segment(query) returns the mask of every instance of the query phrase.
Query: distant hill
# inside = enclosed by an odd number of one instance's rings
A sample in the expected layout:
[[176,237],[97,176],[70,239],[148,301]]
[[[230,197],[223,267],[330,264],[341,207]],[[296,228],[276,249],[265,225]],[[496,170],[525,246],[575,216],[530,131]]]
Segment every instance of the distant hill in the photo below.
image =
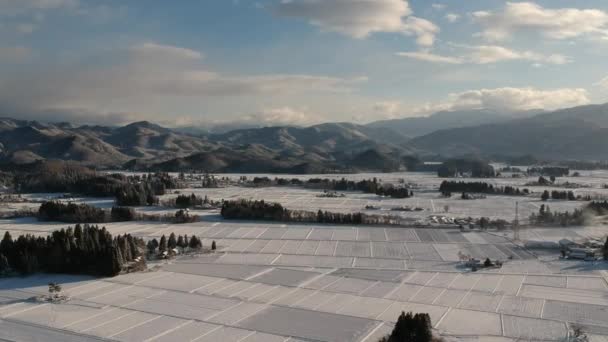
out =
[[[303,128],[297,127],[273,127],[237,130],[225,133],[199,136],[180,132],[145,121],[137,122],[121,127],[87,126],[76,127],[67,123],[56,124],[1,118],[0,123],[0,163],[25,164],[41,160],[66,160],[100,168],[115,168],[126,167],[131,169],[150,170],[158,169],[167,170],[196,169],[217,172],[333,172],[337,171],[398,169],[400,159],[401,155],[408,152],[404,145],[408,138],[389,130],[344,123],[330,123]],[[367,159],[371,162],[367,165],[359,160]]]
[[260,144],[272,149],[296,149],[302,151],[315,149],[327,152],[348,150],[354,146],[361,148],[361,144],[373,145],[377,143],[398,146],[406,143],[410,138],[397,132],[383,128],[376,128],[348,123],[326,123],[307,127],[271,127],[236,130],[221,134],[209,135],[208,139],[214,142],[239,145],[254,144]]
[[114,167],[119,166],[134,158],[165,160],[210,149],[212,145],[205,140],[174,132],[169,129],[147,122],[138,122],[122,127],[83,126],[77,127],[64,123],[56,124],[1,118],[0,123],[0,161],[16,163],[28,163],[36,160],[51,159],[69,160],[96,167]]
[[555,160],[608,160],[608,104],[580,106],[541,114],[528,118],[512,120],[505,122],[468,127],[440,130],[427,135],[415,138],[410,141],[411,146],[445,156],[480,155],[485,156],[496,155],[509,156],[532,155],[537,158]]
[[392,130],[406,136],[414,137],[421,136],[431,133],[438,130],[471,126],[475,126],[483,124],[496,123],[508,121],[517,118],[529,117],[540,113],[542,111],[506,112],[500,112],[488,110],[464,110],[460,111],[441,111],[425,117],[418,117],[395,119],[378,121],[367,124],[366,126],[372,128],[380,128]]
[[[26,164],[41,160],[64,160],[98,168],[123,168],[142,170],[205,170],[211,172],[282,172],[305,173],[371,171],[396,171],[409,164],[414,156],[436,160],[464,156],[477,156],[498,159],[527,155],[542,160],[608,160],[608,104],[576,107],[531,116],[531,112],[519,113],[520,119],[507,119],[504,115],[486,111],[437,113],[428,118],[406,119],[362,125],[347,123],[328,123],[305,127],[272,127],[240,129],[218,134],[197,135],[181,132],[144,121],[120,127],[94,126],[75,126],[69,123],[48,123],[0,118],[0,164]],[[463,127],[442,129],[421,135],[426,130],[433,130],[431,121],[438,125],[463,125],[488,120],[494,122]]]

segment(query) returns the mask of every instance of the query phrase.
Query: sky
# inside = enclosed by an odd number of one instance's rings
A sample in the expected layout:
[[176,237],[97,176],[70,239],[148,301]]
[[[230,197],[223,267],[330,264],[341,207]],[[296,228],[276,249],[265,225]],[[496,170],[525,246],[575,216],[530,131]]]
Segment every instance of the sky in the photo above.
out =
[[0,0],[0,116],[47,121],[111,125],[147,120],[170,126],[207,125],[219,124],[300,125],[340,121],[365,123],[377,120],[428,115],[438,111],[486,109],[505,112],[539,109],[549,110],[608,101],[608,0],[538,0],[534,2],[485,0],[129,0]]

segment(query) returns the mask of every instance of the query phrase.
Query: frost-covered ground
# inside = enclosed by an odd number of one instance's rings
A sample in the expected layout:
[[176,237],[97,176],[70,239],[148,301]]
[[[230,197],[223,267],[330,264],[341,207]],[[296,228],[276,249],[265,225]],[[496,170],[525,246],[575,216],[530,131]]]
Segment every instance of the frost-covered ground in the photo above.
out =
[[[512,231],[462,232],[457,229],[380,227],[224,221],[213,211],[200,222],[180,225],[152,222],[109,223],[105,225],[112,234],[128,233],[150,239],[173,233],[200,236],[205,247],[216,241],[219,251],[209,255],[181,257],[160,265],[157,270],[102,279],[59,275],[36,275],[25,278],[0,279],[0,340],[35,341],[109,340],[130,341],[376,341],[389,332],[401,311],[427,312],[435,329],[452,341],[475,341],[562,340],[575,323],[592,335],[592,341],[605,341],[608,337],[608,263],[603,261],[589,262],[558,259],[558,250],[530,250],[523,247],[527,241],[558,241],[562,239],[606,238],[608,231],[603,224],[584,227],[530,227],[520,230],[520,241],[514,244]],[[513,218],[515,201],[520,202],[520,216],[525,217],[542,203],[535,197],[490,196],[485,200],[440,199],[436,188],[440,179],[420,173],[415,180],[419,187],[414,198],[403,200],[379,199],[372,195],[349,192],[345,198],[316,198],[317,191],[294,188],[260,188],[186,189],[182,193],[195,192],[215,199],[250,198],[278,201],[291,209],[357,211],[369,203],[383,207],[415,205],[425,208],[424,212],[399,214],[425,216],[443,214],[445,204],[449,206],[448,215]],[[68,225],[25,219],[0,221],[0,233],[47,235],[51,231]],[[483,259],[488,257],[505,261],[503,268],[469,272],[458,263],[459,252]],[[29,299],[45,292],[49,281],[59,282],[72,300],[62,304],[37,303]],[[593,178],[578,177],[569,181],[589,184],[582,191],[606,192],[601,187],[608,174],[596,173]],[[549,201],[552,210],[572,210],[584,202]],[[361,178],[377,177],[397,182],[404,174],[373,175],[357,175]],[[81,199],[99,206],[112,206],[112,199]],[[518,186],[530,180],[510,179],[490,180]],[[160,211],[164,208],[139,208],[139,210]]]
[[[120,341],[300,341],[375,341],[390,330],[400,311],[429,312],[435,329],[451,339],[464,341],[474,337],[480,340],[558,340],[566,336],[572,323],[579,324],[600,337],[608,334],[608,266],[605,262],[564,261],[557,258],[558,251],[546,252],[538,259],[533,251],[525,250],[497,232],[461,232],[456,229],[429,229],[303,225],[211,221],[183,225],[137,222],[106,225],[113,234],[127,232],[149,238],[171,233],[200,235],[207,246],[215,239],[219,250],[211,255],[179,258],[163,265],[156,271],[123,275],[105,280],[84,277],[45,275],[0,280],[0,323],[21,324],[10,330],[12,335],[24,328],[24,335],[43,334],[40,327],[48,327],[53,334],[43,340],[60,342],[64,333],[73,338],[79,334]],[[502,269],[469,273],[459,266],[457,252],[506,261]],[[72,299],[65,304],[38,304],[26,299],[45,292],[49,281],[60,282]],[[0,231],[45,233],[65,225],[19,220],[0,222]],[[580,237],[602,233],[598,228],[554,229],[530,229],[525,233],[552,240],[561,236]],[[0,338],[11,339],[1,329]]]

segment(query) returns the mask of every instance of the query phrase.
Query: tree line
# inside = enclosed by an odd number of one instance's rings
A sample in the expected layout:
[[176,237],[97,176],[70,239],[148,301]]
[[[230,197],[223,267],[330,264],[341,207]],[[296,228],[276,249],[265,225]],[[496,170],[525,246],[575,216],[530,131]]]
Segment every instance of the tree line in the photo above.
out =
[[439,191],[445,196],[451,195],[452,192],[459,192],[464,193],[469,192],[474,193],[499,194],[517,196],[530,194],[528,189],[521,189],[510,186],[499,187],[485,182],[478,182],[450,181],[444,180],[440,186]]
[[295,178],[277,178],[271,179],[268,177],[255,177],[252,181],[253,186],[270,186],[274,185],[281,186],[302,186],[308,188],[322,189],[329,191],[360,191],[364,193],[372,193],[381,196],[396,198],[408,198],[414,195],[413,191],[404,186],[395,186],[391,184],[383,184],[376,178],[370,179],[366,179],[359,181],[348,180],[344,178],[339,179],[317,178],[311,178],[305,181]]
[[451,159],[442,163],[442,164],[437,171],[438,177],[447,178],[455,177],[468,174],[472,177],[479,178],[488,178],[495,177],[496,175],[495,169],[490,165],[484,161],[472,159]]
[[309,223],[350,224],[391,225],[402,225],[402,220],[399,216],[383,215],[369,215],[361,213],[341,213],[318,210],[317,212],[301,210],[291,210],[284,208],[280,203],[271,203],[263,201],[241,199],[233,201],[224,201],[222,206],[221,213],[222,217],[226,219],[257,220]]
[[582,225],[585,224],[586,217],[585,216],[585,211],[580,209],[576,209],[571,213],[567,211],[565,212],[555,212],[551,211],[548,205],[542,204],[539,209],[539,213],[532,213],[529,219],[531,224],[542,225],[549,225],[572,226]]
[[133,208],[114,206],[109,210],[95,207],[87,204],[65,203],[58,201],[48,201],[41,204],[37,216],[39,220],[46,221],[56,221],[70,223],[95,223],[122,222],[139,220],[152,221],[162,221],[176,223],[189,223],[198,221],[199,217],[191,214],[186,210],[179,210],[173,214],[151,214],[137,213]]
[[322,223],[345,224],[362,224],[364,214],[358,213],[338,213],[318,210],[317,212],[294,210],[285,209],[280,203],[269,203],[262,200],[258,201],[242,200],[238,201],[224,201],[221,212],[222,217],[226,219],[257,220],[279,221],[286,222],[309,222]]
[[117,206],[133,206],[152,205],[158,202],[157,196],[164,195],[167,189],[176,189],[182,186],[179,180],[166,173],[159,172],[141,175],[105,174],[96,172],[86,167],[72,163],[57,161],[42,161],[33,164],[26,170],[13,170],[13,182],[15,189],[20,192],[61,192],[81,194],[85,196],[104,197],[115,197]]
[[565,200],[574,201],[582,198],[576,196],[573,191],[564,191],[552,190],[550,193],[547,189],[542,193],[541,198],[541,200],[546,201],[550,198],[552,199],[561,200]]
[[[174,250],[178,249],[182,252],[191,251],[200,251],[202,248],[202,241],[197,236],[193,235],[189,238],[188,235],[181,236],[177,236],[173,233],[171,233],[168,238],[163,234],[160,239],[160,241],[155,238],[151,240],[149,240],[146,246],[149,257],[160,257],[171,256]],[[215,240],[211,249],[215,246]]]
[[606,201],[593,201],[587,204],[586,209],[591,210],[594,214],[599,215],[607,215],[608,213],[608,201],[604,200]]
[[140,268],[145,267],[145,259],[142,254],[145,247],[144,240],[127,234],[114,237],[103,227],[77,224],[74,228],[63,229],[54,231],[47,237],[36,237],[32,235],[21,235],[14,240],[9,232],[5,233],[0,245],[0,273],[5,274],[17,273],[22,274],[28,274],[39,272],[86,274],[101,276],[115,276],[127,267]]

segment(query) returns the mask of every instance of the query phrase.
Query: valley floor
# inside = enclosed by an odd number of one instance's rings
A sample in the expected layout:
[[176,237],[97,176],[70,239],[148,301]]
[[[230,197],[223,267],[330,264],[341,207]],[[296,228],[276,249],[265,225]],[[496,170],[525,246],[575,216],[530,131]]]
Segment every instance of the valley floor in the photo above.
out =
[[[206,247],[214,240],[219,244],[217,253],[193,257],[184,256],[163,264],[157,270],[102,279],[75,276],[47,275],[0,279],[0,339],[20,341],[58,341],[92,339],[131,341],[375,341],[389,332],[401,311],[428,312],[435,329],[449,339],[467,341],[558,340],[566,336],[572,324],[579,324],[598,341],[608,335],[608,267],[607,263],[559,260],[556,252],[529,251],[511,242],[509,233],[463,232],[453,229],[424,229],[271,224],[218,221],[182,225],[136,222],[106,225],[112,234],[128,233],[149,238],[167,234],[198,234]],[[505,260],[503,268],[471,273],[461,268],[457,258],[458,251],[477,257]],[[531,229],[521,233],[551,241],[564,237],[593,236],[602,231],[594,228],[563,229]],[[43,235],[65,224],[42,224],[25,220],[0,222],[0,231],[10,230],[14,235],[29,232]],[[28,299],[46,292],[49,281],[61,283],[71,300],[62,304],[37,303]]]

